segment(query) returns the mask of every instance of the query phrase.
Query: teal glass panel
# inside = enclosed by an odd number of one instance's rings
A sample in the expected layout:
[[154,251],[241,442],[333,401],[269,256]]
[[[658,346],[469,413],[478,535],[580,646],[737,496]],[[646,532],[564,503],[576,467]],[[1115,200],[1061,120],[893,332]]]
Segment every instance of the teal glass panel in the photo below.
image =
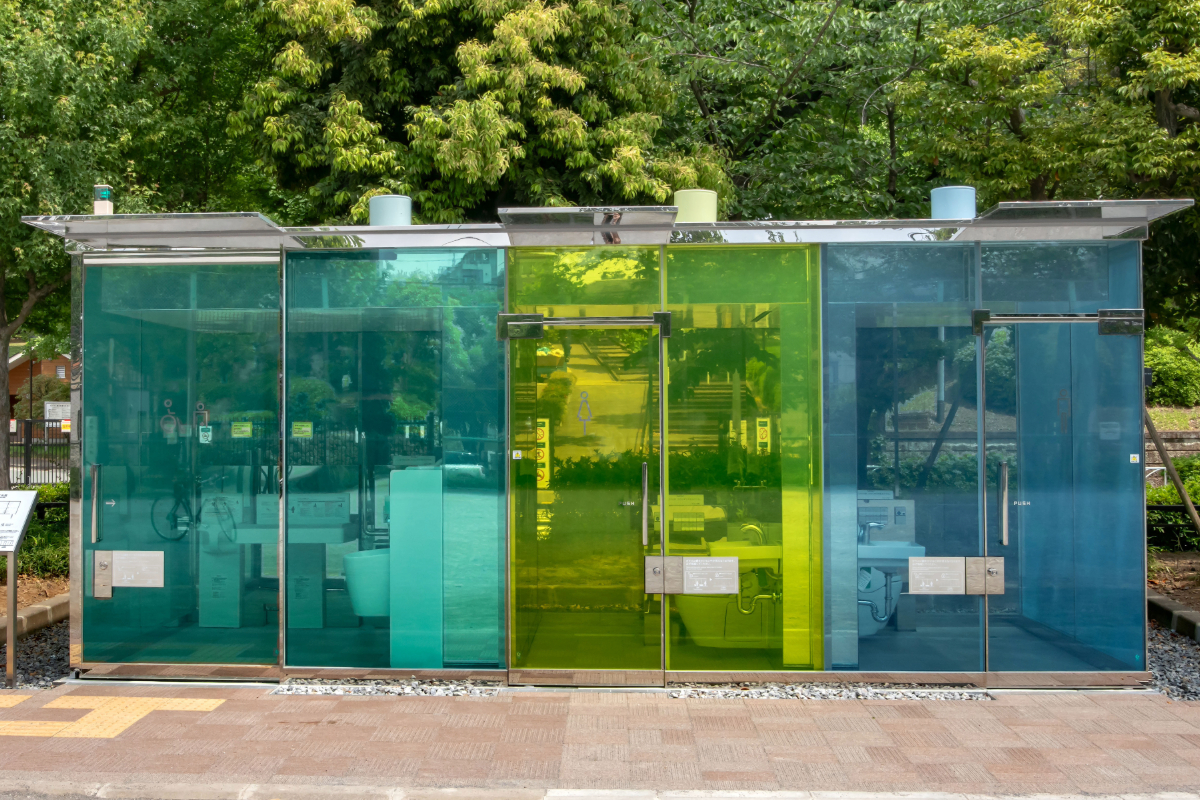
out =
[[877,671],[976,671],[983,668],[983,605],[978,596],[915,594],[907,565],[910,557],[964,558],[982,556],[979,519],[977,345],[969,324],[976,276],[973,245],[931,245],[826,245],[823,254],[824,276],[825,512],[827,604],[829,668]]
[[[83,661],[97,662],[274,664],[278,656],[278,514],[262,514],[260,501],[278,482],[279,293],[277,264],[163,264],[85,266],[83,302],[83,586]],[[96,552],[119,568],[122,559],[162,560],[161,586],[114,586],[111,598],[93,598],[92,567]],[[98,470],[97,541],[92,542],[92,469]]]
[[288,506],[287,543],[287,663],[299,666],[438,668],[449,666],[494,667],[502,663],[502,572],[504,496],[502,349],[495,337],[495,318],[503,298],[504,254],[492,248],[291,253],[287,262],[286,361]]

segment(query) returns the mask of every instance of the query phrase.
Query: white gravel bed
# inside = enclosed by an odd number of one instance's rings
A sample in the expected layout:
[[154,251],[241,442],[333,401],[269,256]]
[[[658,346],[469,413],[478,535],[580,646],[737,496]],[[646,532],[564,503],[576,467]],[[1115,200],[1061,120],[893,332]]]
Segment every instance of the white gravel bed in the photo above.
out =
[[460,680],[419,680],[414,678],[405,680],[361,679],[289,679],[271,693],[280,695],[389,696],[460,696],[483,697],[496,696],[499,692],[499,682]]
[[1200,700],[1200,644],[1194,640],[1153,624],[1148,629],[1148,660],[1155,686],[1166,695],[1177,700]]
[[820,683],[748,683],[744,684],[677,684],[670,687],[669,696],[673,698],[754,699],[797,699],[838,700],[863,699],[908,700],[992,700],[985,689],[968,689],[958,686],[941,686],[914,684]]
[[[17,639],[16,645],[17,689],[43,689],[52,688],[55,680],[65,677],[69,671],[69,622],[65,620]],[[7,648],[0,636],[0,689],[4,686],[3,680],[4,666],[7,662]]]

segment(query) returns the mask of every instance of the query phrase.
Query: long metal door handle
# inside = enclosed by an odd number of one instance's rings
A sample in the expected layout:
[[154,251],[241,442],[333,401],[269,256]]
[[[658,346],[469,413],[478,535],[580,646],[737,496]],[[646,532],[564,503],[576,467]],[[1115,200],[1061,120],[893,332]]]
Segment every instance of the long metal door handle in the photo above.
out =
[[648,462],[643,462],[642,467],[642,542],[643,546],[649,546],[649,499]]
[[1001,544],[1006,547],[1009,543],[1009,484],[1008,461],[1001,461],[999,468],[999,512],[1001,536]]
[[95,545],[99,540],[99,464],[90,464],[91,490],[91,542]]

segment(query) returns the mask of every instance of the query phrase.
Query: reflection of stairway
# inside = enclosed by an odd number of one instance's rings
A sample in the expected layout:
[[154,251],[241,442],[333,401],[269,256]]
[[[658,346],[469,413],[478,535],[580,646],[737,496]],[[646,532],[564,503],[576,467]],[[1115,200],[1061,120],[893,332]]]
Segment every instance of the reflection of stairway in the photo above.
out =
[[[669,424],[671,432],[670,448],[675,451],[689,451],[695,449],[717,449],[721,435],[728,435],[727,427],[722,431],[722,421],[730,418],[732,399],[732,387],[730,383],[714,383],[700,383],[691,389],[691,395],[680,401],[672,401],[669,411]],[[743,383],[743,410],[748,406],[748,389]],[[747,419],[748,412],[744,412],[743,419]]]
[[648,372],[644,363],[637,364],[630,369],[624,366],[631,353],[610,336],[603,336],[588,341],[585,346],[595,359],[607,370],[615,381],[643,381],[647,379]]

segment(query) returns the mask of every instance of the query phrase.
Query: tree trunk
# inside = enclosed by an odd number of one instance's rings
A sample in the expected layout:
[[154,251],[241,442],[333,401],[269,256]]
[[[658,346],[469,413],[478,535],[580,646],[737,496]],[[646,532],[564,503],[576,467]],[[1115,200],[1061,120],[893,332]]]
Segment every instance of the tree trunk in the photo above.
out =
[[3,369],[0,369],[0,411],[4,412],[0,416],[0,490],[8,490],[10,486],[10,436],[8,420],[11,416],[11,407],[9,393],[9,376],[8,363],[10,350],[11,334],[6,334],[0,329],[0,358],[3,362]]
[[1171,98],[1171,89],[1163,89],[1155,91],[1154,95],[1156,120],[1159,126],[1168,132],[1171,137],[1175,137],[1178,132],[1178,123],[1176,110]]

